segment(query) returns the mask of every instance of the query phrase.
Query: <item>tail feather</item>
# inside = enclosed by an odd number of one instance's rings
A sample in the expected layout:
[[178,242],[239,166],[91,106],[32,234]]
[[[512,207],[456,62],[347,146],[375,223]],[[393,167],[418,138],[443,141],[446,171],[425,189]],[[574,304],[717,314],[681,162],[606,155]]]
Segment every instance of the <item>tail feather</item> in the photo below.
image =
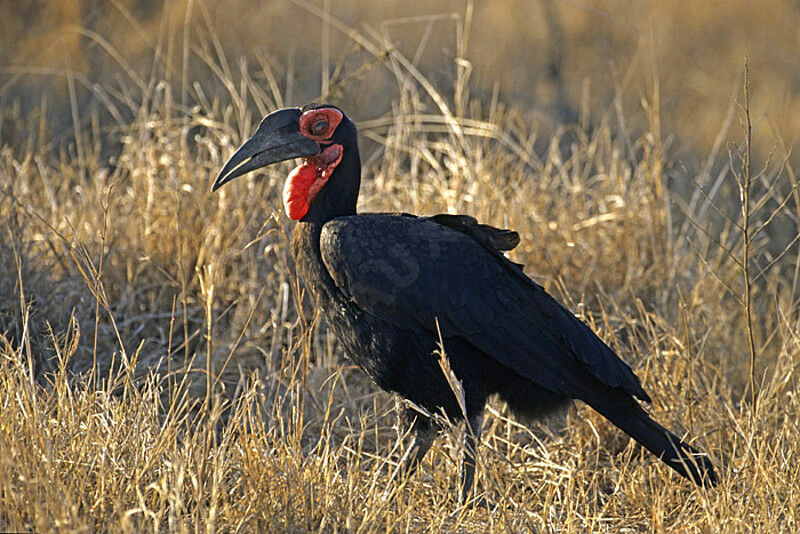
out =
[[637,406],[635,410],[616,410],[602,411],[600,412],[627,434],[677,472],[684,477],[698,485],[706,487],[713,486],[718,483],[718,478],[709,457],[681,440],[656,422]]

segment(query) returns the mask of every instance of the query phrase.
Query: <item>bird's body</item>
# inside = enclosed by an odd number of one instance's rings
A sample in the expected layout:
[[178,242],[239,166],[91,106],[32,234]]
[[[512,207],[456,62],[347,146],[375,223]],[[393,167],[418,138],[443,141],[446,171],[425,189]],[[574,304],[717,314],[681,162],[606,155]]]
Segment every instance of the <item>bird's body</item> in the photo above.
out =
[[[361,175],[355,126],[339,110],[328,105],[306,110],[282,110],[266,117],[255,136],[234,155],[218,177],[215,187],[263,162],[300,154],[308,159],[289,176],[284,194],[287,213],[298,221],[292,236],[292,251],[299,274],[324,312],[328,322],[350,359],[368,373],[381,388],[396,392],[432,413],[443,411],[454,421],[466,416],[470,424],[462,480],[462,498],[471,491],[474,472],[474,449],[480,434],[480,418],[489,395],[499,394],[515,413],[527,419],[538,417],[576,398],[588,404],[685,477],[699,483],[716,481],[710,460],[653,421],[635,400],[650,401],[633,371],[583,323],[548,294],[501,252],[516,246],[519,237],[513,232],[479,224],[469,216],[442,215],[422,218],[404,214],[355,214]],[[406,462],[412,469],[424,455],[436,433],[427,416],[415,415],[416,451]],[[463,410],[435,355],[440,341],[455,377],[461,382],[464,399]]]
[[[447,267],[464,269],[462,264],[447,261],[456,249],[462,249],[462,258],[475,260],[475,268],[484,271],[486,281],[505,269],[504,259],[494,257],[470,236],[429,219],[397,214],[366,214],[336,218],[322,225],[299,222],[293,233],[292,250],[300,275],[324,312],[329,325],[351,359],[385,390],[396,392],[432,413],[437,413],[443,408],[450,419],[459,420],[464,415],[435,355],[441,336],[451,367],[463,385],[467,415],[480,414],[489,394],[500,393],[505,399],[516,399],[515,394],[528,385],[516,373],[487,355],[454,330],[448,330],[448,316],[434,317],[435,308],[425,309],[425,299],[439,292],[455,306],[470,314],[476,328],[492,328],[488,318],[495,313],[487,309],[470,309],[471,292],[447,295],[448,281],[436,278],[438,274],[450,279]],[[536,408],[517,401],[517,406],[529,416],[535,416],[564,404],[569,399],[541,392],[528,398],[540,401]],[[404,315],[400,308],[409,304],[419,307],[420,313],[429,315],[418,320]],[[508,269],[519,269],[509,262]]]

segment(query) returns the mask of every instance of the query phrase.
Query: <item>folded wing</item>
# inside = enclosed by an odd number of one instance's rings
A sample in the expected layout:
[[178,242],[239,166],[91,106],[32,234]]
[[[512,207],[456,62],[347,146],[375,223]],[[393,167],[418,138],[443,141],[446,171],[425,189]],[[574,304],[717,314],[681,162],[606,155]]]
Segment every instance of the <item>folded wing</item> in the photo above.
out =
[[437,322],[445,340],[449,337],[460,337],[499,362],[554,393],[591,402],[605,386],[621,390],[642,400],[650,401],[638,379],[629,367],[583,323],[525,275],[519,267],[505,258],[499,251],[513,248],[519,240],[515,233],[479,224],[473,219],[460,216],[437,216],[431,219],[376,214],[337,218],[325,224],[320,240],[322,258],[334,281],[344,294],[365,310],[402,325],[420,327],[435,333]]

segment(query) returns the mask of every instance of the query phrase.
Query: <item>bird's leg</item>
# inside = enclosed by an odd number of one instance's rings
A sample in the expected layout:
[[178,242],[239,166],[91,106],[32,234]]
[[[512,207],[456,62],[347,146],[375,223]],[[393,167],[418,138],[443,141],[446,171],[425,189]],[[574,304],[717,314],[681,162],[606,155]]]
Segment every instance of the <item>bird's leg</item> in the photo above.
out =
[[421,415],[416,415],[413,425],[414,434],[413,440],[405,459],[403,463],[403,469],[409,475],[413,473],[418,465],[432,445],[437,433],[437,430],[428,418]]
[[480,440],[482,423],[482,414],[477,414],[469,418],[464,440],[464,449],[461,472],[461,482],[460,503],[466,503],[473,492],[474,486],[474,479],[476,463],[476,453],[478,444]]
[[413,474],[420,462],[431,447],[434,440],[437,434],[437,428],[434,426],[429,418],[415,412],[409,411],[408,416],[413,418],[412,428],[413,434],[411,443],[398,463],[390,478],[390,482],[384,493],[384,499],[387,498],[389,493],[401,474],[408,476]]

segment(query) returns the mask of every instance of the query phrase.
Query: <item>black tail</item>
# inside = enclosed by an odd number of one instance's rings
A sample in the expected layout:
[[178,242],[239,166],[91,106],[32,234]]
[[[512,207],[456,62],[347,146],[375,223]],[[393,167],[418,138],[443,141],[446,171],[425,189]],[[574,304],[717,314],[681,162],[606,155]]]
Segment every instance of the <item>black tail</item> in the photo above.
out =
[[607,410],[598,410],[613,423],[644,447],[681,475],[700,486],[713,486],[717,484],[718,479],[713,466],[708,456],[687,444],[653,420],[637,405],[621,409],[617,406]]

